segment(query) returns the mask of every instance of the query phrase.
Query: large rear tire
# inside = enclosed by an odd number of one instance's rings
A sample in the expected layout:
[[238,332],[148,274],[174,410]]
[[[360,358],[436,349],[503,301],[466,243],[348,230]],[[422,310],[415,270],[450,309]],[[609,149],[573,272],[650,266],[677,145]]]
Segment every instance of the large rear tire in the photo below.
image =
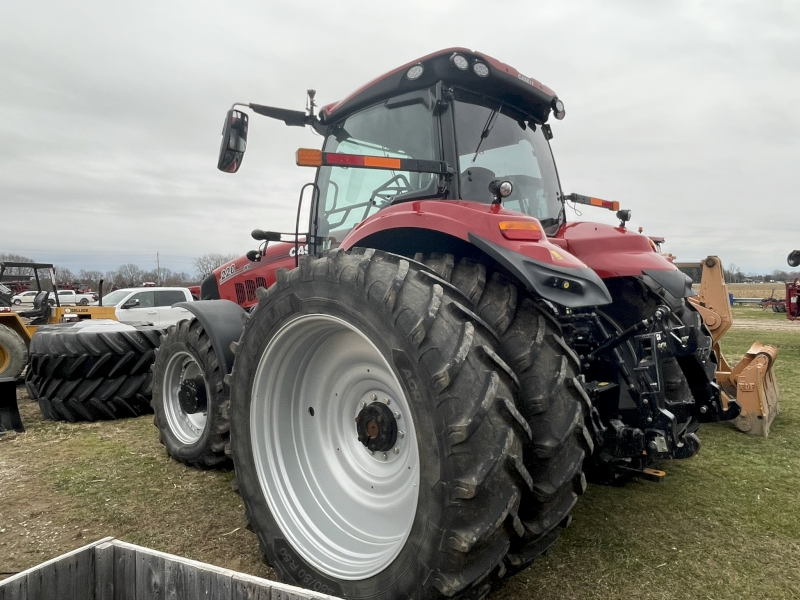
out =
[[103,420],[137,416],[151,412],[149,401],[152,390],[152,375],[149,370],[164,331],[156,327],[124,325],[116,322],[85,322],[41,326],[32,339],[30,349],[30,365],[25,379],[30,398],[37,400],[44,418],[73,422]]
[[153,394],[151,404],[155,415],[154,422],[159,431],[160,440],[170,456],[191,466],[203,468],[228,465],[229,461],[225,454],[225,447],[229,438],[228,397],[217,355],[203,326],[197,319],[181,321],[170,329],[158,349],[153,367]]
[[0,324],[0,378],[11,378],[16,380],[20,376],[24,369],[27,361],[28,354],[28,350],[24,341],[16,331],[4,325]]
[[575,353],[569,349],[561,334],[559,324],[512,281],[499,273],[488,271],[483,264],[464,258],[457,261],[450,254],[435,254],[428,256],[418,254],[415,259],[423,263],[462,292],[470,309],[492,329],[499,341],[499,354],[512,368],[519,382],[517,406],[531,430],[531,439],[525,446],[525,465],[538,481],[540,492],[535,502],[521,508],[521,517],[528,534],[525,543],[516,545],[509,559],[509,575],[523,569],[559,536],[562,524],[569,522],[569,514],[579,495],[585,491],[586,483],[582,470],[585,457],[592,455],[594,444],[590,433],[584,424],[584,416],[592,408],[578,377],[579,362]]
[[[231,448],[247,516],[269,562],[289,581],[314,590],[350,598],[397,598],[482,597],[513,564],[513,549],[525,546],[534,535],[522,521],[522,513],[558,491],[549,489],[549,475],[529,472],[523,462],[523,443],[532,433],[514,404],[515,378],[500,356],[492,333],[462,305],[459,293],[428,270],[421,270],[401,258],[368,250],[336,251],[324,258],[303,257],[299,270],[278,272],[278,282],[262,295],[238,345],[231,390]],[[550,544],[537,543],[539,553]]]

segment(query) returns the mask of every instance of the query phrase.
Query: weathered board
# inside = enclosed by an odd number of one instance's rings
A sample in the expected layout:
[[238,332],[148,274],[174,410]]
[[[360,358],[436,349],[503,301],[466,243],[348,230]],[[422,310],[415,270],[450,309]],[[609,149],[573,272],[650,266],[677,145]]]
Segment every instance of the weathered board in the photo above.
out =
[[329,596],[145,548],[110,538],[105,538],[13,576],[0,582],[0,600],[234,600],[337,600]]

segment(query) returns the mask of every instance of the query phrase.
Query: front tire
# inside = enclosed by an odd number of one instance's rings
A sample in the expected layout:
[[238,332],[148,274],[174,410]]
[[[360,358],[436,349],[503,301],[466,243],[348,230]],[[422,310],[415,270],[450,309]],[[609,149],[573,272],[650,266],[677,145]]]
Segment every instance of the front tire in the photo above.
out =
[[[191,466],[204,468],[227,465],[229,461],[225,454],[225,447],[229,439],[228,399],[217,355],[203,326],[196,318],[181,321],[170,329],[158,349],[153,367],[153,394],[151,404],[155,415],[154,422],[159,431],[160,440],[170,456]],[[181,393],[185,399],[181,403]]]
[[0,378],[11,378],[16,380],[20,376],[24,369],[27,361],[28,351],[25,342],[17,332],[7,326],[0,324]]
[[398,598],[481,597],[488,592],[493,579],[507,572],[506,561],[513,544],[528,534],[519,516],[520,507],[531,504],[536,483],[522,462],[522,439],[530,433],[514,404],[514,380],[510,369],[498,356],[492,335],[457,304],[457,295],[405,260],[368,250],[349,253],[336,250],[323,259],[304,257],[298,270],[278,272],[278,281],[262,297],[239,342],[231,391],[231,448],[247,516],[269,562],[289,581],[314,590],[350,598]]

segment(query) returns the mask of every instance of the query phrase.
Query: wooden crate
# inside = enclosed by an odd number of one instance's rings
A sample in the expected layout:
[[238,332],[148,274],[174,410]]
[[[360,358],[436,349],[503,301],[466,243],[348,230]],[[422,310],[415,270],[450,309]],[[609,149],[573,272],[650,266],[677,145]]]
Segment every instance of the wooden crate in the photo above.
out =
[[4,580],[0,581],[0,600],[275,600],[335,600],[334,597],[271,581],[123,542],[109,537],[75,550]]

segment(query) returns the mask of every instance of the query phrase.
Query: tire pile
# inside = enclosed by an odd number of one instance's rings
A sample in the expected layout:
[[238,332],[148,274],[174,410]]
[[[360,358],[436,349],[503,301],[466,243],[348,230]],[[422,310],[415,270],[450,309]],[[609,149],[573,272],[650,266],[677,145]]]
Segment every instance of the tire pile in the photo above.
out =
[[131,326],[113,322],[100,323],[87,321],[82,323],[49,325],[40,327],[32,339],[29,350],[29,363],[26,378],[26,385],[30,398],[38,402],[44,418],[71,422],[115,419],[151,413],[150,398],[152,391],[152,378],[151,367],[164,330],[151,326]]

